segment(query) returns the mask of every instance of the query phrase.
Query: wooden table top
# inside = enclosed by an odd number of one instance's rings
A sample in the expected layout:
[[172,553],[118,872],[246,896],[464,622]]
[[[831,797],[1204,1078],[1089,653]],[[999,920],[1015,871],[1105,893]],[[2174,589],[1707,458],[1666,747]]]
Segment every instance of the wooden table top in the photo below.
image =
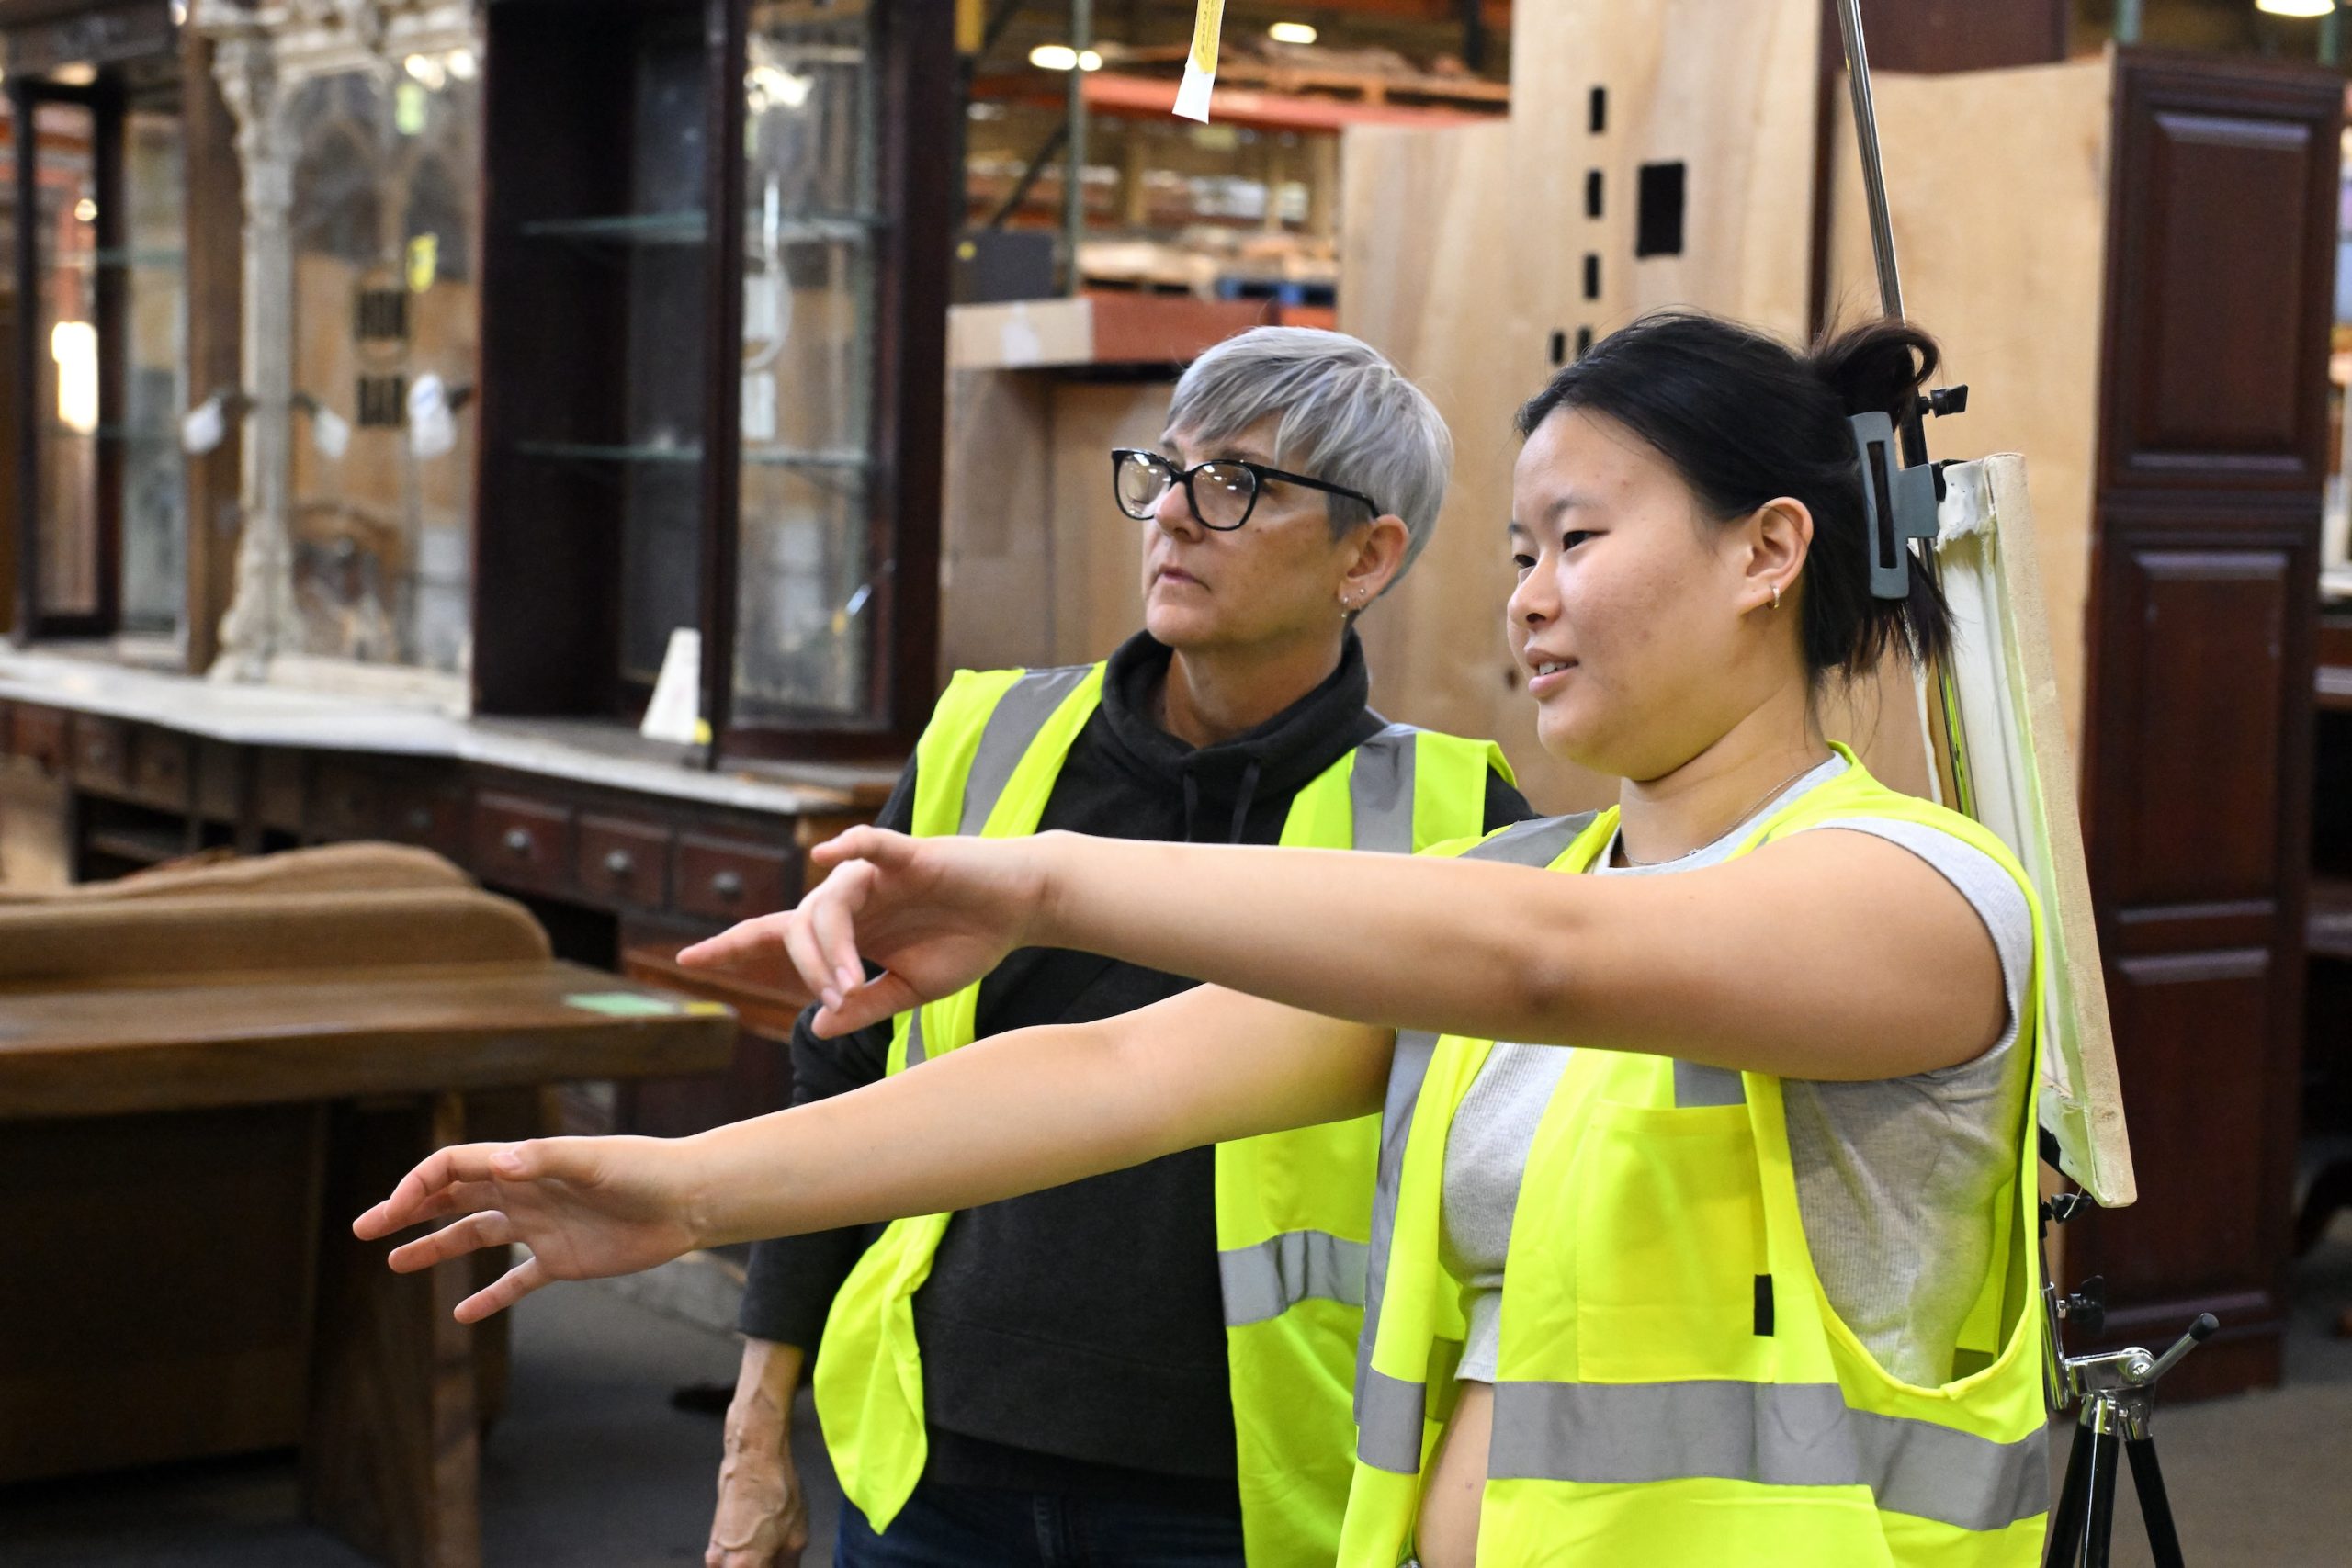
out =
[[737,1021],[728,1009],[568,963],[308,970],[254,976],[160,976],[143,984],[74,991],[0,991],[0,1119],[80,1116],[518,1086],[569,1080],[700,1074],[723,1070],[731,1059]]

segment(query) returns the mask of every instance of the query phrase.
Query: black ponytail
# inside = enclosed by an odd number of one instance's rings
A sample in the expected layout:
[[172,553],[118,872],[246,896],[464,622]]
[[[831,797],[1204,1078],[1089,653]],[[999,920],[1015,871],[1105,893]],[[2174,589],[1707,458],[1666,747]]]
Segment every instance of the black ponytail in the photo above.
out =
[[1884,411],[1901,422],[1939,361],[1933,339],[1903,322],[1877,321],[1830,334],[1803,356],[1761,333],[1703,313],[1672,310],[1647,316],[1607,338],[1565,369],[1519,412],[1518,429],[1525,437],[1560,409],[1577,409],[1610,417],[1664,456],[1690,486],[1710,515],[1724,523],[1747,515],[1778,496],[1804,502],[1815,519],[1815,536],[1800,581],[1803,654],[1811,675],[1864,676],[1898,646],[1920,660],[1942,656],[1951,644],[1949,610],[1929,573],[1914,568],[1906,601],[1879,600],[1870,591],[1870,531],[1850,415]]

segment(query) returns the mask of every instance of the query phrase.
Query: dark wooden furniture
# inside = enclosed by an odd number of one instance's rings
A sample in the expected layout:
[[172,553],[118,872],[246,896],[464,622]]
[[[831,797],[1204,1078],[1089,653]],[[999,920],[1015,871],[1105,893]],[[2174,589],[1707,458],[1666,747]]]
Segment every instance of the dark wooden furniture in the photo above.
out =
[[169,976],[119,989],[10,990],[0,1009],[0,1226],[11,1250],[0,1296],[0,1480],[299,1444],[305,1508],[313,1518],[398,1568],[469,1568],[480,1562],[476,1443],[483,1409],[477,1347],[503,1341],[454,1323],[448,1310],[500,1266],[480,1257],[406,1277],[385,1268],[386,1244],[354,1240],[348,1224],[431,1149],[469,1137],[527,1135],[481,1092],[575,1078],[707,1071],[728,1060],[734,1022],[725,1010],[572,965],[544,961]]
[[[548,931],[559,956],[619,973],[625,947],[676,947],[798,898],[808,848],[874,814],[893,777],[888,768],[820,768],[712,779],[687,748],[655,746],[598,723],[441,725],[453,739],[446,750],[408,754],[292,744],[253,744],[213,738],[196,718],[142,722],[28,700],[0,681],[0,755],[17,755],[69,784],[67,829],[78,879],[106,878],[207,848],[259,852],[307,844],[380,840],[427,847],[465,867],[487,886],[522,899]],[[574,1098],[575,1129],[686,1133],[779,1109],[789,1100],[789,1066],[774,1039],[747,1032],[721,1071],[651,1084],[633,1078],[610,1097]],[[175,677],[125,677],[144,692],[160,693],[158,718],[180,686]],[[457,751],[469,739],[503,757],[492,741],[524,749],[510,761],[469,760]]]
[[500,0],[489,7],[474,683],[482,714],[631,716],[641,711],[673,627],[700,629],[704,710],[721,752],[750,756],[904,755],[934,696],[945,305],[953,205],[948,162],[958,111],[949,0],[822,9],[746,0]]
[[2222,1331],[2177,1374],[2190,1393],[2277,1382],[2285,1325],[2303,986],[2317,548],[2328,419],[2326,362],[2335,273],[2342,84],[2335,74],[2125,51],[2117,73],[2084,766],[2085,825],[2141,1201],[2069,1227],[2067,1271],[2109,1282],[2108,1342],[2168,1342],[2201,1310],[2221,1317]]
[[2315,1243],[2338,1211],[2352,1206],[2352,604],[2323,609],[2319,624],[2312,822],[2312,880],[2307,923],[2307,980],[2301,1127],[2305,1143],[2295,1242],[2298,1254]]

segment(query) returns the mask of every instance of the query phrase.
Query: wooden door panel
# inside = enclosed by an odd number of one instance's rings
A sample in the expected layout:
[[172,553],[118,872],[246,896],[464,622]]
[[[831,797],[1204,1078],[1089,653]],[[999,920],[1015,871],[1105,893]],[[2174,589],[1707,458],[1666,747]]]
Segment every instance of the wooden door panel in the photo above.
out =
[[[2267,1187],[2269,1143],[2281,1131],[2268,1125],[2267,1075],[2256,1058],[2271,1034],[2274,993],[2271,955],[2260,948],[2126,960],[2110,965],[2109,985],[2119,1058],[2142,1192],[2135,1209],[2098,1216],[2095,1265],[2120,1301],[2163,1293],[2219,1294],[2270,1278],[2276,1216]],[[2197,1093],[2132,1093],[2133,1085],[2197,1086]]]
[[2290,593],[2308,586],[2293,571],[2295,555],[2284,549],[2229,550],[2147,541],[2109,550],[2102,623],[2117,711],[2132,718],[2107,731],[2107,770],[2119,790],[2124,832],[2102,863],[2105,896],[2122,908],[2270,898],[2280,878],[2279,737],[2287,702],[2285,655]]
[[2340,86],[2307,72],[2127,55],[2118,95],[2118,155],[2110,263],[2110,309],[2105,475],[2109,485],[2316,489],[2325,473],[2327,321],[2333,285]]

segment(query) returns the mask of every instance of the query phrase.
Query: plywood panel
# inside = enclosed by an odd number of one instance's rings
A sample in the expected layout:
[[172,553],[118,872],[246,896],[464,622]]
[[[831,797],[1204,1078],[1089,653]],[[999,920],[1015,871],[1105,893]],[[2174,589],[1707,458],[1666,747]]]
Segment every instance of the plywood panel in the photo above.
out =
[[[1581,332],[1600,337],[1650,309],[1695,304],[1792,337],[1804,333],[1808,316],[1822,11],[1818,0],[1555,0],[1520,8],[1513,22],[1510,242],[1520,273],[1511,299],[1523,318],[1508,368],[1532,377],[1553,363],[1556,332],[1570,355]],[[1644,166],[1684,171],[1680,254],[1637,254]],[[1597,175],[1600,217],[1591,217],[1590,185]],[[1606,93],[1606,107],[1596,121],[1594,92]]]
[[[1454,434],[1456,463],[1437,532],[1412,572],[1360,622],[1373,671],[1374,706],[1392,718],[1500,741],[1538,807],[1560,812],[1614,801],[1614,783],[1549,760],[1535,739],[1532,704],[1522,693],[1504,637],[1504,608],[1512,582],[1505,529],[1510,517],[1511,466],[1519,446],[1510,423],[1517,405],[1541,388],[1545,368],[1502,352],[1507,325],[1497,307],[1515,287],[1508,229],[1516,190],[1510,130],[1496,125],[1447,130],[1359,129],[1348,131],[1342,151],[1345,214],[1340,325],[1385,353],[1432,398]],[[1387,220],[1387,214],[1413,214],[1410,224]]]
[[[1973,457],[2008,450],[2025,454],[2065,728],[2075,756],[2082,755],[2085,645],[2096,459],[2112,70],[2104,60],[2078,63],[1941,76],[1878,75],[1874,82],[1894,230],[1910,315],[1946,346],[1945,381],[1971,386],[1970,413],[1935,423],[1929,435],[1938,457]],[[1879,312],[1868,225],[1849,117],[1837,119],[1829,296],[1834,314],[1850,321]]]

